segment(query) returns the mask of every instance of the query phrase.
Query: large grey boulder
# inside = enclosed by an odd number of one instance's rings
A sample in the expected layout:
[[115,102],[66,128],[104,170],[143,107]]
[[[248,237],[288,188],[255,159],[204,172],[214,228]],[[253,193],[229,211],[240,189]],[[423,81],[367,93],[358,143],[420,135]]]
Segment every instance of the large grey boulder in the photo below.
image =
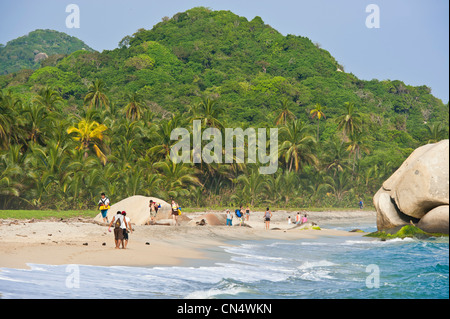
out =
[[[377,228],[380,230],[407,224],[411,221],[416,223],[432,210],[438,206],[449,205],[449,140],[444,140],[437,143],[425,145],[415,150],[405,161],[401,166],[389,179],[385,181],[380,189],[374,197],[374,204],[377,211]],[[447,223],[446,233],[448,233],[448,215],[446,221],[442,220],[443,224]],[[434,222],[435,226],[439,217],[434,217]],[[441,218],[446,216],[440,214]]]
[[[107,216],[109,221],[112,221],[113,216],[116,215],[117,211],[126,211],[127,215],[130,219],[132,224],[139,225],[144,225],[150,220],[150,216],[149,201],[152,200],[162,205],[158,212],[156,220],[168,218],[171,209],[171,205],[163,200],[153,197],[148,197],[137,195],[125,199],[117,203],[112,203],[111,207],[108,211]],[[100,213],[93,219],[98,222],[104,221]]]
[[417,226],[421,229],[427,232],[432,233],[449,233],[449,205],[443,205],[435,208],[428,212],[420,221]]

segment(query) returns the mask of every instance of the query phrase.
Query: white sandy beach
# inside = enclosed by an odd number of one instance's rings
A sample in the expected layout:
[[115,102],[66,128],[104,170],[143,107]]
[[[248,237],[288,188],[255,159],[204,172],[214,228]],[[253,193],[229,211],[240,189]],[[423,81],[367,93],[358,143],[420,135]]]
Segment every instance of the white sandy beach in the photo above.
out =
[[[27,268],[27,263],[56,265],[73,264],[101,266],[139,266],[178,265],[187,259],[203,259],[210,258],[203,252],[208,248],[226,245],[227,242],[235,240],[250,240],[267,239],[288,240],[317,238],[321,236],[360,236],[362,234],[333,229],[309,230],[292,229],[293,225],[288,225],[287,216],[296,219],[293,212],[275,212],[271,222],[271,230],[265,230],[261,212],[252,213],[247,227],[233,226],[197,226],[184,222],[179,226],[165,226],[159,225],[134,226],[134,232],[130,234],[130,240],[127,249],[114,250],[114,235],[108,232],[107,226],[97,224],[87,220],[74,219],[59,221],[0,220],[0,267],[15,268]],[[328,212],[307,212],[309,220],[318,224],[335,224],[357,222],[376,223],[376,213],[369,211],[330,211]],[[186,214],[194,220],[207,212],[199,212]],[[238,223],[235,217],[234,224]],[[216,212],[217,215],[224,215]]]

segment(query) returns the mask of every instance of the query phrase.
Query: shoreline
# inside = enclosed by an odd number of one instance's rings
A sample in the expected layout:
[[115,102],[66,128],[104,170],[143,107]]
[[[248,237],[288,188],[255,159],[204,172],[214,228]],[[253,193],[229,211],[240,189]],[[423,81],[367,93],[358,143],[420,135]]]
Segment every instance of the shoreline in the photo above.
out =
[[[256,217],[261,214],[257,211],[248,223],[252,227],[226,226],[191,226],[187,225],[175,226],[133,226],[134,232],[130,234],[130,240],[127,249],[114,250],[114,239],[112,233],[108,233],[107,227],[91,222],[74,220],[58,221],[33,221],[1,220],[0,229],[0,268],[10,268],[29,269],[28,264],[66,265],[71,264],[98,266],[130,266],[141,267],[198,265],[217,261],[215,258],[224,254],[222,246],[228,246],[231,242],[272,239],[277,240],[292,240],[342,236],[361,236],[361,233],[352,233],[347,231],[334,229],[306,230],[290,229],[294,225],[287,225],[284,214],[278,214],[271,224],[271,228],[279,228],[279,230],[264,230],[264,223]],[[308,214],[315,223],[336,223],[349,222],[349,219],[363,220],[371,224],[375,219],[375,215],[361,212],[312,212]],[[195,213],[188,213],[189,217],[193,217]]]

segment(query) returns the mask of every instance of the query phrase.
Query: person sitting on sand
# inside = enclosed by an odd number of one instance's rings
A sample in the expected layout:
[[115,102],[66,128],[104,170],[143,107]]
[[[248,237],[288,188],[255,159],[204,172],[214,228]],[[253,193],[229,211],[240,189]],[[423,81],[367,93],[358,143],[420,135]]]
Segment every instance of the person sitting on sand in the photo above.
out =
[[155,224],[155,220],[157,212],[157,206],[156,202],[153,202],[153,200],[150,200],[149,206],[150,210],[150,223],[151,225]]
[[123,231],[123,237],[122,244],[122,248],[125,249],[127,248],[129,238],[128,233],[131,232],[132,232],[131,221],[130,223],[130,218],[126,216],[126,212],[122,210],[122,214],[125,221],[125,223],[122,223],[121,227]]
[[123,230],[121,227],[123,223],[127,228],[127,223],[123,216],[121,211],[117,211],[117,213],[113,218],[110,224],[109,225],[108,231],[111,232],[111,227],[114,223],[114,229],[115,245],[115,249],[120,249],[120,244],[122,243],[123,239]]
[[305,213],[302,218],[302,222],[301,223],[303,224],[307,222],[307,214]]
[[300,212],[297,212],[295,224],[300,224],[301,222],[301,217]]
[[267,231],[270,227],[270,220],[272,216],[272,214],[268,206],[264,215],[265,224],[265,228]]
[[108,210],[110,207],[110,201],[108,197],[106,197],[105,193],[101,193],[101,198],[98,203],[98,209],[102,210],[101,211],[102,216],[103,220],[104,223],[108,223],[108,219],[107,216]]
[[228,226],[232,226],[232,222],[233,216],[229,209],[227,209],[226,212],[226,225]]
[[172,198],[171,210],[172,208],[172,218],[174,221],[175,226],[176,226],[180,225],[178,224],[179,206]]

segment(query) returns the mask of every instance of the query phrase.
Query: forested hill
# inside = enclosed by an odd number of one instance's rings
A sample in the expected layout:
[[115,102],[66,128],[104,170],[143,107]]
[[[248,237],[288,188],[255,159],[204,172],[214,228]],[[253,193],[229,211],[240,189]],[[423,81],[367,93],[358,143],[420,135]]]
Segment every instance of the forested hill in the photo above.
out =
[[[150,30],[141,29],[121,40],[116,49],[102,52],[77,51],[68,55],[49,56],[37,70],[23,70],[0,77],[0,207],[31,203],[38,207],[53,207],[55,198],[65,199],[59,207],[89,207],[100,191],[106,191],[117,200],[135,194],[150,195],[167,199],[174,195],[193,205],[226,205],[243,201],[257,205],[271,203],[289,206],[352,206],[360,197],[368,202],[380,185],[417,146],[448,138],[449,108],[425,85],[416,87],[405,84],[401,79],[364,81],[344,70],[331,54],[309,39],[298,35],[284,36],[256,16],[250,21],[229,11],[214,11],[199,7],[164,18]],[[279,173],[269,176],[258,176],[251,165],[214,165],[176,166],[168,160],[168,151],[175,141],[170,141],[170,131],[176,127],[190,127],[194,118],[202,119],[204,127],[279,127]],[[91,130],[92,135],[85,139],[82,132]],[[23,168],[16,172],[14,164]]]
[[70,36],[64,33],[52,30],[35,30],[26,35],[10,41],[5,45],[0,44],[0,74],[6,74],[18,71],[24,69],[36,69],[40,66],[40,62],[46,58],[55,55],[67,55],[79,50],[95,51],[82,41],[75,37]]

